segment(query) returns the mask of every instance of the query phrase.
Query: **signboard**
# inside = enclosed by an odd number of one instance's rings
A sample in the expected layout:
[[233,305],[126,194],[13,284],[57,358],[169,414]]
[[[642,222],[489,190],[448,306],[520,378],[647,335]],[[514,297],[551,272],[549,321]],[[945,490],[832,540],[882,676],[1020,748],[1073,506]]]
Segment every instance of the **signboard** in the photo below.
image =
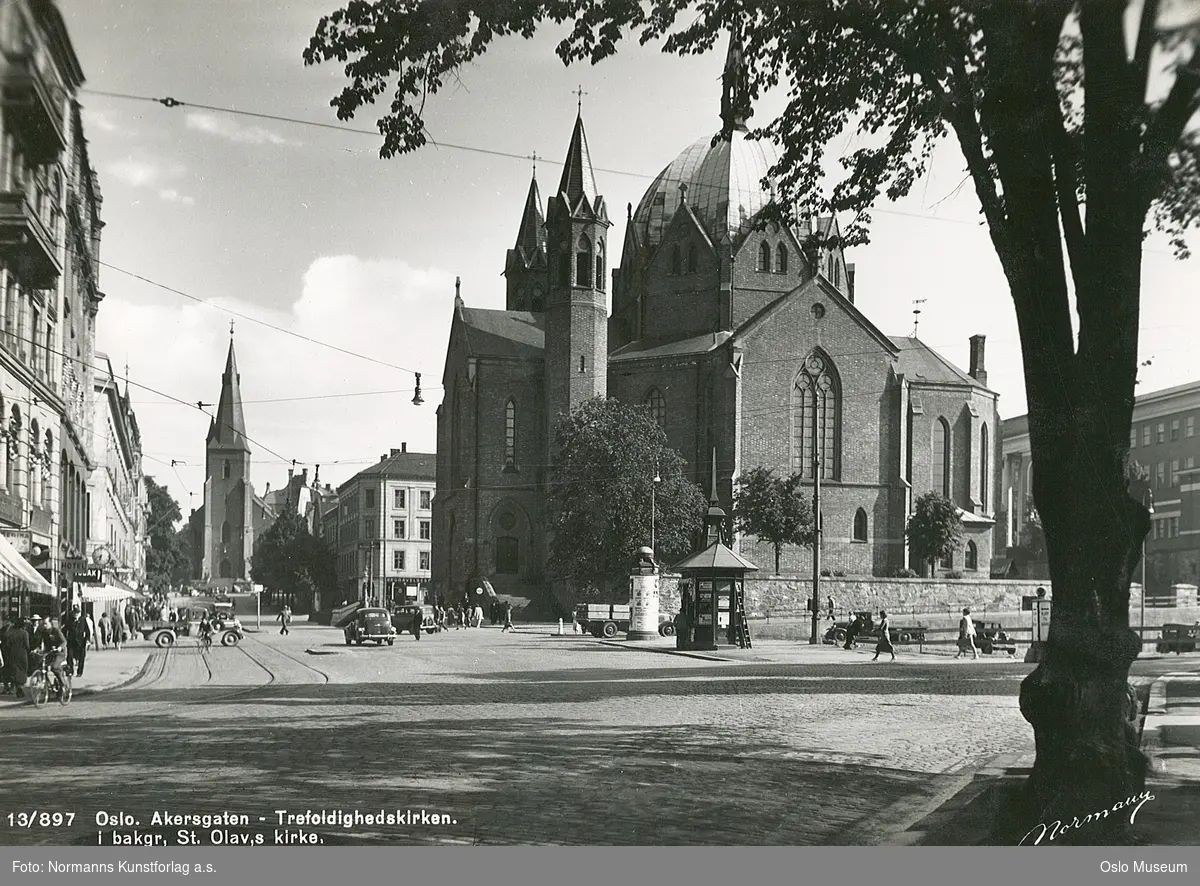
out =
[[93,569],[79,570],[75,572],[74,580],[80,583],[89,584],[103,584],[103,580],[102,569]]
[[1051,600],[1043,598],[1033,599],[1032,611],[1033,631],[1033,642],[1043,643],[1047,642],[1051,619]]

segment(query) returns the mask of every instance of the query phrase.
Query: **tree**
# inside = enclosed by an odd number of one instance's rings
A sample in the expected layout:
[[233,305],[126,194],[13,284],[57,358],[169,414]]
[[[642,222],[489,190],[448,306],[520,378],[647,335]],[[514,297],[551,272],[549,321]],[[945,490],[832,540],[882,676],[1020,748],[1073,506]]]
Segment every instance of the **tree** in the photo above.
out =
[[962,520],[957,507],[950,500],[935,492],[930,491],[919,497],[916,502],[906,530],[912,555],[916,560],[930,563],[932,576],[939,560],[949,557],[962,547],[965,536]]
[[812,502],[801,494],[803,480],[800,474],[794,473],[785,479],[776,477],[771,469],[757,467],[738,476],[734,493],[733,510],[735,527],[737,531],[751,534],[773,545],[775,557],[775,574],[779,574],[782,548],[785,544],[811,546],[814,539]]
[[707,503],[701,489],[683,476],[684,460],[668,446],[666,436],[647,409],[597,397],[584,402],[569,415],[561,418],[554,433],[557,456],[550,470],[548,496],[552,534],[550,563],[554,574],[580,587],[624,588],[638,548],[651,544],[652,520],[656,557],[667,564],[683,557],[691,550],[693,538],[701,524]]
[[333,591],[336,586],[336,565],[333,553],[324,541],[311,535],[303,518],[295,511],[285,510],[265,533],[256,540],[251,562],[251,571],[255,581],[260,583],[276,597],[297,603],[302,610],[311,606],[314,591]]
[[[306,63],[339,60],[351,82],[330,102],[344,120],[386,92],[395,73],[394,96],[379,124],[384,158],[425,144],[424,104],[498,36],[532,35],[542,22],[575,22],[557,50],[564,62],[605,59],[631,31],[644,42],[665,37],[664,51],[687,55],[710,49],[724,31],[741,31],[745,68],[736,79],[747,96],[790,80],[786,110],[757,133],[778,142],[784,151],[776,170],[781,207],[856,213],[845,242],[863,241],[875,199],[904,197],[924,175],[935,144],[948,135],[958,145],[1015,307],[1023,356],[1036,501],[1043,522],[1056,611],[1044,657],[1021,686],[1021,711],[1033,727],[1037,756],[1029,781],[1007,810],[1014,830],[1105,807],[1144,788],[1146,765],[1127,705],[1128,672],[1142,645],[1129,624],[1129,585],[1150,521],[1146,505],[1129,497],[1121,470],[1128,448],[1138,356],[1142,243],[1149,222],[1167,233],[1180,256],[1187,253],[1185,234],[1200,219],[1200,144],[1195,125],[1200,78],[1195,7],[1177,0],[1144,0],[1131,6],[1110,0],[930,0],[914,3],[873,0],[780,3],[775,0],[595,0],[517,0],[507,3],[436,0],[405,5],[361,0],[322,19],[305,53]],[[1108,845],[1129,840],[1128,820],[1114,815],[1055,841]],[[822,160],[854,128],[864,145],[842,159],[847,175],[826,189]]]
[[1020,547],[1028,554],[1031,559],[1040,560],[1045,557],[1046,553],[1045,533],[1036,507],[1032,503],[1027,506],[1025,516],[1020,535]]
[[180,507],[166,487],[159,484],[150,476],[145,477],[148,506],[147,531],[149,546],[146,551],[146,584],[151,591],[164,592],[173,585],[181,583],[178,577],[189,574],[189,559],[174,526],[182,517]]

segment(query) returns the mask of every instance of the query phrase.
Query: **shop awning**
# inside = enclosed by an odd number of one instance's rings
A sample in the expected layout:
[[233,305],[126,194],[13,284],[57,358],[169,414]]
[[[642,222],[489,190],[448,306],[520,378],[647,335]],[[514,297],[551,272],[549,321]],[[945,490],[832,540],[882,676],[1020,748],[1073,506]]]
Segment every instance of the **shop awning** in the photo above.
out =
[[80,595],[84,602],[110,602],[131,599],[137,595],[133,592],[110,585],[102,586],[85,586],[81,587]]
[[56,595],[53,587],[45,578],[41,576],[7,538],[0,535],[0,573],[24,583],[30,591],[52,597]]

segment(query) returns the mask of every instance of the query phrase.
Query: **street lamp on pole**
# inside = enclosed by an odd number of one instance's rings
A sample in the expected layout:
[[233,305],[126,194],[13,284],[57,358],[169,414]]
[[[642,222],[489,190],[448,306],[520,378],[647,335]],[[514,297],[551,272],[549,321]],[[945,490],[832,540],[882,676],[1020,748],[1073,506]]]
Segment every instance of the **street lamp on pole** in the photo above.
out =
[[656,542],[655,532],[656,528],[656,493],[657,485],[661,482],[661,478],[657,470],[652,482],[651,491],[651,529],[650,546],[653,558],[655,556]]
[[[1144,636],[1145,620],[1144,622],[1146,587],[1146,535],[1142,542],[1142,574],[1140,602],[1139,637],[1143,649],[1145,640]],[[1149,515],[1154,516],[1154,506],[1153,493],[1151,489],[1147,489],[1143,496],[1143,503],[1147,508]]]

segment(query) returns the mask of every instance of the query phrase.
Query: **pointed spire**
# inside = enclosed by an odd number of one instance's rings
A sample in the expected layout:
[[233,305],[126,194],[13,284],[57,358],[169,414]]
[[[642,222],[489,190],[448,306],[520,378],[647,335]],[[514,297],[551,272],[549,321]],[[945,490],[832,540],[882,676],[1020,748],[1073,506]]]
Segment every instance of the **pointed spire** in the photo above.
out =
[[740,26],[735,23],[731,32],[725,67],[722,77],[722,87],[721,116],[723,123],[722,131],[726,136],[733,131],[747,131],[746,122],[753,114],[748,72],[743,54],[741,32]]
[[455,286],[455,306],[461,308],[464,304],[461,295],[461,277],[456,275]]
[[240,387],[240,374],[237,368],[231,322],[231,335],[226,365],[222,377],[222,386],[216,415],[211,425],[208,440],[208,444],[250,452],[250,448],[246,438],[245,422]]
[[525,252],[527,259],[532,252],[545,248],[546,242],[546,236],[544,228],[544,218],[539,190],[535,172],[530,185],[516,240],[516,248]]
[[589,150],[581,114],[578,115],[568,150],[563,172],[558,189],[560,195],[564,195],[572,209],[578,205],[581,197],[587,197],[589,203],[594,203],[597,193]]
[[712,465],[710,503],[704,522],[706,529],[706,544],[722,541],[722,537],[726,515],[720,505],[717,492],[717,465],[716,448],[714,447],[712,455]]

